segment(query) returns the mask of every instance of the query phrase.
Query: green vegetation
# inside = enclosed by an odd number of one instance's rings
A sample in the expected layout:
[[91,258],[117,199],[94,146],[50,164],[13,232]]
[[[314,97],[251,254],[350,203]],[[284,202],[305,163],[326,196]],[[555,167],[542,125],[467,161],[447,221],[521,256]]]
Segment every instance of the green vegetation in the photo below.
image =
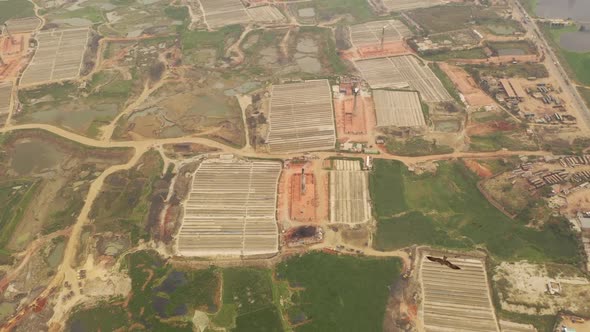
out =
[[389,153],[402,156],[415,156],[433,155],[453,153],[454,149],[448,146],[437,144],[436,140],[428,141],[420,137],[414,137],[406,140],[400,140],[393,138],[388,138],[386,144],[386,148]]
[[213,318],[213,322],[217,325],[235,331],[253,332],[258,331],[281,331],[283,326],[282,320],[273,295],[273,286],[270,274],[268,270],[253,268],[228,268],[223,271],[223,304],[221,309],[217,315]]
[[113,299],[109,302],[102,303],[95,307],[81,310],[72,315],[67,324],[72,331],[79,327],[84,331],[100,331],[129,330],[132,325],[140,324],[148,331],[193,331],[191,319],[195,309],[210,311],[216,310],[216,298],[220,285],[219,272],[213,267],[204,270],[188,271],[178,270],[166,265],[156,252],[148,251],[141,251],[126,255],[124,263],[131,278],[132,291],[127,305],[123,305],[121,299]]
[[512,41],[490,42],[486,42],[487,46],[492,50],[494,56],[501,55],[503,50],[515,50],[522,51],[523,54],[537,54],[538,52],[536,47],[531,41]]
[[[351,15],[358,22],[368,21],[374,17],[373,12],[369,4],[366,0],[313,0],[312,5],[316,9],[318,18],[321,20],[329,20],[338,15]],[[301,7],[309,7],[309,4],[302,4]]]
[[584,52],[586,53],[569,51],[564,49],[560,46],[560,38],[563,33],[577,31],[577,26],[570,26],[562,28],[550,28],[549,24],[545,24],[541,25],[541,29],[547,38],[564,68],[568,72],[569,76],[574,78],[583,85],[590,86],[590,52]]
[[210,32],[202,30],[191,31],[187,29],[181,33],[181,42],[184,56],[190,59],[192,51],[207,49],[211,49],[215,50],[217,59],[223,57],[226,49],[233,42],[237,41],[243,31],[243,27],[239,25],[232,25],[230,26],[225,26],[219,30]]
[[88,7],[84,7],[71,11],[65,11],[63,15],[59,15],[60,18],[75,18],[86,19],[94,23],[98,23],[103,22],[106,20],[102,13],[100,9],[90,6],[86,6]]
[[483,48],[479,47],[468,49],[462,50],[444,51],[440,52],[440,51],[430,54],[426,53],[422,54],[422,58],[433,61],[445,61],[453,59],[485,59],[487,56]]
[[534,17],[536,14],[537,0],[519,0],[519,1],[521,4],[529,14],[530,15]]
[[484,152],[495,151],[506,149],[514,151],[524,150],[535,151],[539,149],[539,147],[535,140],[529,139],[523,139],[523,136],[516,131],[498,131],[485,135],[478,135],[470,136],[470,142],[469,149],[472,151]]
[[117,172],[106,178],[101,193],[94,202],[90,215],[93,220],[97,232],[112,231],[131,235],[132,243],[136,243],[140,239],[149,239],[148,224],[148,214],[152,201],[152,194],[160,178],[163,167],[163,161],[157,151],[151,150],[144,155],[138,165],[131,169]]
[[318,46],[320,54],[320,60],[323,66],[329,68],[332,73],[338,75],[343,75],[349,72],[348,68],[337,52],[334,38],[331,30],[330,29],[315,27],[300,27],[300,33],[303,34],[308,33],[318,41]]
[[0,1],[0,24],[4,24],[7,20],[17,18],[21,18],[35,16],[33,5],[30,1],[14,0],[6,0],[4,1]]
[[480,77],[487,76],[491,76],[497,78],[527,78],[531,77],[540,78],[544,78],[548,77],[548,72],[545,66],[540,63],[519,63],[515,64],[507,63],[506,64],[496,65],[492,64],[488,65],[467,65],[463,67],[478,81]]
[[16,226],[20,223],[24,212],[27,208],[31,200],[36,193],[39,182],[26,179],[21,180],[5,181],[0,184],[0,248],[3,248],[11,239]]
[[314,252],[300,256],[294,257],[280,264],[277,268],[277,277],[288,281],[291,286],[298,289],[292,296],[294,307],[291,311],[300,316],[298,320],[304,323],[294,330],[299,331],[381,331],[388,295],[388,286],[392,285],[400,273],[401,265],[398,259],[372,259],[347,256],[337,256]]
[[[525,259],[535,262],[548,260],[564,263],[576,264],[581,260],[578,248],[578,240],[566,221],[556,218],[539,229],[530,228],[525,221],[519,219],[513,220],[507,217],[488,202],[477,188],[478,177],[470,171],[460,162],[440,162],[436,174],[415,175],[395,161],[375,160],[375,168],[370,177],[371,196],[374,202],[378,221],[378,227],[376,235],[376,246],[390,249],[405,247],[408,243],[450,247],[458,249],[484,247],[495,257],[507,260],[518,260]],[[424,231],[433,227],[440,234],[425,236],[419,231],[409,231],[415,225],[409,223],[416,223],[416,228]],[[408,211],[407,215],[393,217],[401,210]],[[413,210],[422,214],[412,214]],[[401,238],[400,233],[406,236]]]
[[476,6],[457,4],[450,5],[443,5],[427,8],[417,9],[408,13],[410,17],[420,25],[424,29],[427,34],[431,34],[462,29],[470,27],[473,20],[477,24],[483,21],[500,18],[492,9],[484,9]]
[[429,66],[434,73],[441,82],[445,88],[449,93],[459,104],[464,105],[460,97],[459,92],[453,82],[448,76],[440,67],[438,63],[434,62],[429,64]]
[[587,106],[590,107],[590,88],[578,86],[577,89],[581,96],[584,100]]

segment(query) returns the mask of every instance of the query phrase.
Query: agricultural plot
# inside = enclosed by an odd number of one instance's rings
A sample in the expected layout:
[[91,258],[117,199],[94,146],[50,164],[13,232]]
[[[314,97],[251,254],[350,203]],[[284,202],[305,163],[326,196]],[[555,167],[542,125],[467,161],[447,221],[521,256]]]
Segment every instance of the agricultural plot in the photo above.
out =
[[334,149],[335,143],[335,129],[331,90],[328,80],[316,80],[297,83],[276,85],[272,87],[269,117],[270,131],[267,140],[271,153],[292,153],[305,151],[324,150]]
[[5,22],[6,26],[5,28],[12,34],[23,33],[31,32],[37,29],[41,24],[41,20],[36,17],[28,17],[26,18],[12,19]]
[[5,83],[0,83],[0,116],[7,114],[10,112],[10,108],[11,104],[12,96],[13,85],[12,82],[3,82]]
[[389,57],[356,61],[355,64],[364,78],[373,89],[380,88],[387,88],[402,89],[409,88],[419,92],[423,100],[430,102],[437,102],[450,101],[452,97],[429,67],[419,63],[415,57],[407,55],[405,56]]
[[420,8],[425,8],[443,4],[444,2],[440,0],[417,0],[419,1],[413,0],[383,0],[383,3],[389,12],[405,11]]
[[350,29],[351,41],[355,47],[379,46],[383,41],[383,44],[389,43],[398,42],[412,35],[411,31],[400,21],[396,20],[385,20],[383,21],[375,21],[351,26]]
[[274,162],[255,162],[216,160],[210,160],[202,163],[195,173],[189,197],[184,206],[184,219],[178,235],[178,250],[180,254],[187,256],[244,255],[271,254],[278,252],[278,230],[275,218],[277,183],[282,164]]
[[57,81],[71,79],[78,77],[81,67],[83,58],[86,48],[89,32],[87,28],[75,29],[45,31],[38,33],[36,37],[38,44],[37,50],[31,62],[24,72],[20,82],[21,85],[30,85],[53,81]]
[[375,106],[377,122],[377,126],[417,127],[426,125],[424,116],[420,102],[418,93],[409,91],[374,90],[373,95]]
[[335,223],[356,224],[365,222],[369,220],[371,215],[371,208],[369,203],[368,182],[368,176],[366,172],[361,171],[359,162],[351,160],[337,160],[333,162],[336,170],[330,171],[330,222]]
[[427,260],[424,255],[421,262],[420,274],[423,293],[423,299],[421,311],[426,331],[477,331],[481,332],[492,331],[499,331],[489,292],[484,265],[481,260],[473,258],[451,258],[452,263],[457,265],[462,269],[454,270],[441,264]]
[[285,21],[285,17],[276,7],[270,6],[260,6],[246,9],[240,0],[199,0],[204,14],[204,18],[208,27],[214,29],[235,24],[246,24],[252,22],[280,22]]

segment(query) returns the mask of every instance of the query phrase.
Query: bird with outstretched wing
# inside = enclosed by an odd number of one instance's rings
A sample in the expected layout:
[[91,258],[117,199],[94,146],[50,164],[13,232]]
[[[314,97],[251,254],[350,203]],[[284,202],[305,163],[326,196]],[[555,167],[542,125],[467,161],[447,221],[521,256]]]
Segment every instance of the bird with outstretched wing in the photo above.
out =
[[426,258],[431,261],[434,262],[436,262],[442,265],[444,265],[452,269],[456,270],[460,270],[461,268],[458,266],[454,264],[449,261],[448,260],[446,256],[443,256],[443,258],[435,257],[431,256],[427,256]]

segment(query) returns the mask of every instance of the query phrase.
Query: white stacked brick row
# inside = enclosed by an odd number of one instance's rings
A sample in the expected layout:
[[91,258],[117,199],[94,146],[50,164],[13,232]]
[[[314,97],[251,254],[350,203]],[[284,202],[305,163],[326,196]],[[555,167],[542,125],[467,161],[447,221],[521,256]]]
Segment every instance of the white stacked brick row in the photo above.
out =
[[178,249],[180,254],[187,256],[227,256],[272,254],[278,252],[278,230],[275,216],[277,183],[281,169],[281,164],[276,162],[242,162],[213,160],[203,162],[196,171],[188,200],[184,203],[184,218],[178,237]]
[[12,82],[0,82],[0,115],[4,115],[10,112],[10,109],[12,97],[12,92],[13,86]]
[[386,43],[397,42],[412,35],[411,31],[400,21],[396,20],[385,20],[383,21],[375,21],[351,26],[350,30],[351,40],[354,46],[358,47],[379,45],[383,42]]
[[50,81],[57,81],[76,78],[79,76],[83,58],[88,40],[89,32],[89,28],[77,29],[55,30],[39,32],[36,36],[38,47],[33,58],[23,74],[20,84],[23,85],[38,84]]
[[25,18],[11,19],[5,22],[5,29],[8,29],[8,32],[12,34],[21,33],[25,33],[34,31],[39,28],[41,24],[41,20],[36,17],[29,17]]
[[482,260],[467,258],[449,258],[452,263],[459,266],[461,270],[455,270],[435,262],[428,261],[424,256],[421,263],[421,274],[423,294],[422,312],[425,330],[429,332],[448,332],[452,331],[473,332],[495,332],[499,331],[489,292],[485,269]]
[[439,5],[444,3],[444,1],[438,0],[383,0],[383,3],[387,9],[391,12],[405,11],[420,8],[424,8]]
[[371,215],[371,209],[368,191],[368,173],[360,170],[360,162],[352,160],[334,160],[334,170],[330,172],[330,223],[336,223],[355,224],[367,222]]
[[204,13],[205,21],[210,28],[214,29],[229,25],[238,24],[247,24],[251,22],[266,22],[270,23],[277,22],[282,22],[286,20],[283,14],[276,7],[270,6],[260,6],[246,9],[240,0],[200,0],[200,5]]
[[316,80],[299,83],[276,85],[272,87],[269,120],[269,132],[267,140],[271,153],[290,153],[319,150],[327,150],[335,148],[335,129],[331,90],[328,80]]
[[380,58],[356,61],[355,64],[364,78],[373,89],[384,88],[402,89],[407,88],[418,91],[423,99],[428,102],[441,102],[453,99],[429,67],[418,62],[417,58],[409,55],[401,56]]
[[377,126],[418,127],[427,125],[426,124],[418,93],[409,91],[374,90],[373,95],[376,113]]

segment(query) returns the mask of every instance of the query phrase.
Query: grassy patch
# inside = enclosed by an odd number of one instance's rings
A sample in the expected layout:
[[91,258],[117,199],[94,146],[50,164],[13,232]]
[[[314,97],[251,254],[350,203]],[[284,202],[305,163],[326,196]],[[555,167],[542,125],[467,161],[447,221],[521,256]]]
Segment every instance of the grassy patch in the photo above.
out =
[[415,137],[403,141],[393,138],[389,138],[386,144],[386,148],[389,153],[402,156],[417,156],[432,155],[452,153],[454,151],[450,146],[436,144],[436,141],[428,141],[419,137]]
[[3,248],[12,238],[14,230],[21,220],[26,209],[37,190],[39,182],[24,179],[22,180],[7,181],[0,183],[0,248]]
[[584,85],[590,86],[590,52],[574,52],[563,49],[560,45],[560,38],[563,33],[577,31],[577,26],[570,26],[562,28],[551,28],[546,24],[542,24],[541,28],[555,52],[570,77],[574,78],[579,82]]
[[492,9],[484,9],[475,6],[456,4],[450,5],[444,5],[427,8],[417,9],[409,12],[409,16],[415,21],[429,34],[458,30],[468,28],[473,20],[477,25],[479,21],[499,18],[498,16]]
[[237,317],[236,322],[236,327],[230,331],[234,332],[276,332],[283,331],[282,327],[282,323],[278,309],[273,306],[269,307],[266,307]]
[[578,91],[588,107],[590,107],[590,88],[586,87],[579,87],[581,86],[577,87]]
[[292,258],[280,264],[277,268],[277,275],[282,279],[286,279],[294,287],[300,287],[293,297],[295,303],[303,314],[306,322],[295,329],[297,331],[379,331],[383,329],[382,324],[388,296],[388,286],[394,283],[400,272],[401,265],[398,259],[370,259],[347,256],[335,256],[316,252]]
[[223,56],[227,47],[229,47],[231,43],[237,41],[243,31],[243,27],[239,25],[232,25],[230,26],[226,26],[216,31],[212,31],[196,30],[197,31],[184,30],[181,34],[181,42],[184,56],[190,57],[192,52],[201,49],[215,49],[217,58],[219,58]]
[[537,143],[531,140],[523,140],[522,135],[513,136],[511,132],[495,132],[488,135],[482,136],[471,136],[469,148],[472,151],[484,152],[497,151],[502,149],[506,149],[514,151],[522,150],[535,151],[539,149]]
[[545,66],[539,63],[519,63],[515,64],[507,63],[506,64],[496,65],[492,64],[488,65],[468,65],[464,67],[472,76],[478,80],[479,77],[490,76],[497,78],[527,78],[531,77],[540,78],[544,78],[548,77],[548,72]]
[[[416,221],[428,225],[445,233],[432,237],[424,237],[418,232],[411,232],[415,238],[404,240],[409,243],[447,246],[448,242],[454,246],[472,243],[474,247],[484,247],[494,256],[504,259],[516,260],[525,259],[535,262],[547,260],[571,263],[576,263],[580,261],[577,239],[565,221],[558,219],[548,223],[539,230],[528,227],[525,221],[509,219],[489,203],[476,187],[478,177],[470,171],[460,162],[440,162],[436,174],[415,175],[395,161],[376,160],[374,174],[370,177],[371,182],[380,181],[379,187],[372,183],[370,189],[380,227],[377,232],[388,232],[375,237],[385,240],[398,237],[397,232],[402,232],[410,227],[402,218],[392,219],[390,215],[378,215],[391,209],[386,205],[404,206],[399,202],[400,192],[403,192],[403,200],[407,211],[418,211],[429,218],[415,216],[409,221]],[[395,221],[401,221],[400,228],[396,227]],[[398,176],[391,176],[391,172],[397,172]],[[386,190],[388,186],[391,196]],[[389,221],[394,225],[386,225]],[[399,181],[400,176],[404,181]]]
[[151,198],[155,183],[159,180],[162,170],[163,162],[159,154],[155,151],[151,151],[144,155],[137,166],[129,170],[117,172],[106,178],[103,188],[93,205],[90,215],[93,220],[97,232],[111,231],[125,233],[130,235],[134,244],[141,238],[146,239],[150,236],[147,229],[148,213],[151,202]]
[[16,0],[8,0],[4,1],[0,1],[0,24],[2,24],[9,19],[20,18],[35,16],[33,5],[30,1]]
[[70,331],[101,332],[99,331],[114,331],[128,326],[128,320],[124,309],[119,306],[113,306],[107,303],[102,303],[97,306],[92,308],[81,308],[73,313],[69,319],[68,326]]
[[449,93],[458,103],[462,105],[463,103],[460,97],[459,92],[455,85],[445,72],[441,69],[437,63],[430,63],[429,66],[434,73],[441,82],[445,88]]
[[[321,20],[329,20],[337,15],[351,15],[358,22],[367,21],[373,18],[374,15],[369,4],[366,0],[313,0],[311,5],[316,9],[318,18]],[[303,7],[307,7],[311,4],[304,4]]]
[[485,59],[487,56],[483,49],[479,47],[463,50],[459,50],[445,51],[441,52],[439,51],[432,54],[428,54],[426,53],[422,54],[422,57],[428,60],[435,61],[445,61],[453,59]]
[[494,55],[501,55],[502,50],[508,50],[508,49],[521,51],[525,54],[537,54],[537,50],[535,46],[532,42],[526,41],[504,41],[500,42],[487,42],[487,46],[491,49]]

